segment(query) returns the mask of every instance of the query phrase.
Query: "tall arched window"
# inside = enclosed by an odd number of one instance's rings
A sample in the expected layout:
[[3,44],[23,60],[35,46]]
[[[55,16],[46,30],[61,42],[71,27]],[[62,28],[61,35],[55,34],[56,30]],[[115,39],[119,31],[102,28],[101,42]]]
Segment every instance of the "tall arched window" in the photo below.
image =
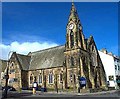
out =
[[78,47],[78,33],[76,31],[76,44]]
[[71,44],[71,49],[74,45],[74,35],[72,30],[70,34]]
[[73,81],[73,77],[71,72],[70,74],[70,79],[71,83]]
[[53,74],[51,72],[49,75],[49,83],[53,83]]
[[71,57],[71,67],[75,66],[74,65],[74,59],[75,58]]
[[60,73],[60,83],[62,83],[63,79],[63,75],[64,74]]
[[66,40],[67,38],[66,43],[66,47],[69,48],[69,37],[67,33]]
[[39,82],[41,85],[42,81],[42,74],[40,72],[39,77]]
[[31,73],[30,78],[30,84],[34,83],[33,82],[33,77]]

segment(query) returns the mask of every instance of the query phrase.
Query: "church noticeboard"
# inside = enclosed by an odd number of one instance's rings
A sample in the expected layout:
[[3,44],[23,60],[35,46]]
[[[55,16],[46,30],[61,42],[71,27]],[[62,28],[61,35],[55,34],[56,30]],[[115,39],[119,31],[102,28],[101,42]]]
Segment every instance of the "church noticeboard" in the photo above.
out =
[[79,83],[81,87],[87,86],[86,85],[86,78],[84,77],[79,77]]

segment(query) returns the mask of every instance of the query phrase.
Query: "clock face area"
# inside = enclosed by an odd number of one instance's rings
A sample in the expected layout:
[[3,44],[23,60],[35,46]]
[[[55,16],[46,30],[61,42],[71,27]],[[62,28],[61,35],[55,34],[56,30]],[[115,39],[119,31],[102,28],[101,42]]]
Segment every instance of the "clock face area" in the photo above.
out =
[[69,23],[69,28],[70,30],[74,28],[74,24],[72,22],[70,25]]

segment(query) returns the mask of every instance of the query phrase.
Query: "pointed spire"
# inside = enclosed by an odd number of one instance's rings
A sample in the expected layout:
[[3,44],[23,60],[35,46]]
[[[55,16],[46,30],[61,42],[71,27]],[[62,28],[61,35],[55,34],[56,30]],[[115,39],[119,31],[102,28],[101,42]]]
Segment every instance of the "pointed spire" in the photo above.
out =
[[72,0],[72,3],[74,3],[74,0]]
[[72,5],[69,18],[69,22],[71,19],[75,20],[79,20],[76,8],[75,7],[73,0],[72,1]]
[[71,12],[76,12],[76,10],[73,0],[72,1],[72,5]]

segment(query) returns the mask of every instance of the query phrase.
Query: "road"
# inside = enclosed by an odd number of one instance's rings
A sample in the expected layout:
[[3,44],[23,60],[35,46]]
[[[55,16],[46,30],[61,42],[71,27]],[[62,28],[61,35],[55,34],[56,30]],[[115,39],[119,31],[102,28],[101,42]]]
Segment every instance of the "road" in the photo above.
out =
[[94,97],[97,97],[97,98],[98,99],[98,97],[104,97],[109,97],[109,99],[114,99],[114,97],[117,97],[115,99],[120,99],[120,91],[109,91],[105,92],[91,93],[83,93],[85,94],[77,93],[72,93],[58,92],[60,93],[52,92],[54,93],[50,92],[37,92],[37,93],[33,95],[32,92],[33,91],[22,91],[21,93],[13,92],[8,92],[8,99],[15,99],[13,98],[22,99],[27,99],[28,98],[29,99],[30,97],[34,98],[43,97],[41,98],[45,97],[49,98],[50,97],[56,98],[55,97],[58,99],[58,98],[62,98],[63,99],[64,97],[68,98],[66,97],[70,98],[68,99],[72,98],[70,99],[82,97],[82,99],[85,98],[83,99],[88,99],[88,97],[91,99]]

